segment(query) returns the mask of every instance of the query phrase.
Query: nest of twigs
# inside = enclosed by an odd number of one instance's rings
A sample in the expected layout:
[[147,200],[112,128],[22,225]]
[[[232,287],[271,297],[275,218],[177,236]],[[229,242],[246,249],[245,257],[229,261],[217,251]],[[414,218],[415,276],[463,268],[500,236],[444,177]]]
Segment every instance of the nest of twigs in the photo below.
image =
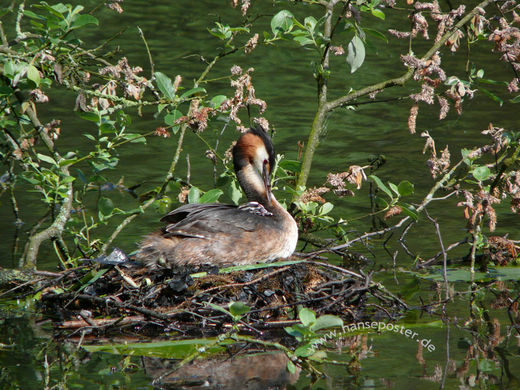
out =
[[[152,272],[138,265],[133,264],[110,266],[94,264],[54,274],[40,281],[41,310],[53,319],[57,330],[64,336],[85,332],[95,335],[121,333],[156,335],[166,332],[179,332],[182,336],[212,335],[234,325],[246,330],[261,331],[281,328],[297,322],[298,307],[306,307],[315,311],[317,315],[330,314],[340,316],[346,323],[379,318],[394,319],[401,315],[405,304],[365,275],[326,263],[311,261],[286,262],[261,265],[266,268],[244,270],[222,269],[206,266],[156,270]],[[215,305],[225,308],[236,300],[246,304],[251,310],[237,322],[223,311],[216,310]]]

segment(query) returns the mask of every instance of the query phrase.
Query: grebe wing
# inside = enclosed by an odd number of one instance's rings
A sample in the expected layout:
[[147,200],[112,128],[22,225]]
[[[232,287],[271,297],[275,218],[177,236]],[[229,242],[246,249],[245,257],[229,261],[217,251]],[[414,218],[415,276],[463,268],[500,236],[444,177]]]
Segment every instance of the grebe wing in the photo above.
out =
[[265,210],[263,206],[259,205],[254,202],[251,202],[238,207],[233,205],[215,204],[192,204],[184,205],[174,210],[160,220],[164,222],[170,223],[162,229],[166,235],[200,238],[205,238],[209,235],[219,233],[239,234],[245,231],[255,231],[270,213]]
[[191,217],[202,214],[211,213],[215,210],[224,209],[237,208],[237,206],[215,203],[199,204],[194,203],[183,205],[173,210],[163,217],[162,217],[160,221],[170,223],[176,223],[186,218],[191,215]]

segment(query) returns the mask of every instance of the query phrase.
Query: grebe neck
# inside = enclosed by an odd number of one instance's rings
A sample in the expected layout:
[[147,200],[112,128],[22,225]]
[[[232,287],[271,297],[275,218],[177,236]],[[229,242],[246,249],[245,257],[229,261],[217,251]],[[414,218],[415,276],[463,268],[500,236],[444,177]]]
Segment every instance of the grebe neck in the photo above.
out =
[[[268,197],[267,190],[262,179],[255,169],[252,165],[248,164],[238,171],[236,173],[238,181],[246,196],[249,202],[258,202],[268,208],[270,201],[269,203]],[[273,199],[272,194],[271,195],[271,199]]]

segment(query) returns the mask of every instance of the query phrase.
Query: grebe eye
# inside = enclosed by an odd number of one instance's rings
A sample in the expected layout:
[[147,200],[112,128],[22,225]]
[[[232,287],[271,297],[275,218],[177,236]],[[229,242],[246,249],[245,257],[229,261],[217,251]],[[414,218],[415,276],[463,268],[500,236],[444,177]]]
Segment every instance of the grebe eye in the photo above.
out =
[[263,164],[266,165],[268,164],[268,160],[266,159],[264,159]]

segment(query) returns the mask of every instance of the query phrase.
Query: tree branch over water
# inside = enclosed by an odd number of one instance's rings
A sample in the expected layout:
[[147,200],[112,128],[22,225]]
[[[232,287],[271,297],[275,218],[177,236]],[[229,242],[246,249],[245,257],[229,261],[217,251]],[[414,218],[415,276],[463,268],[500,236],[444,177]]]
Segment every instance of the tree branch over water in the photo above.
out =
[[[343,107],[361,97],[396,86],[403,86],[411,79],[416,69],[410,67],[402,76],[371,85],[356,91],[351,92],[345,96],[329,101],[327,94],[328,93],[326,81],[322,80],[322,76],[318,76],[318,104],[314,120],[312,124],[302,161],[302,167],[297,182],[297,187],[305,188],[311,169],[312,161],[324,130],[324,122],[327,115],[332,111],[338,108]],[[427,61],[439,50],[443,47],[450,37],[465,25],[470,22],[473,17],[494,2],[493,0],[485,0],[479,4],[461,18],[459,22],[457,23],[438,40],[430,48],[421,58],[421,61]],[[324,27],[324,37],[326,41],[330,41],[331,37],[331,30],[330,26],[334,8],[338,2],[336,0],[327,2]],[[329,66],[329,54],[330,48],[327,46],[322,62],[322,68],[328,70]]]

